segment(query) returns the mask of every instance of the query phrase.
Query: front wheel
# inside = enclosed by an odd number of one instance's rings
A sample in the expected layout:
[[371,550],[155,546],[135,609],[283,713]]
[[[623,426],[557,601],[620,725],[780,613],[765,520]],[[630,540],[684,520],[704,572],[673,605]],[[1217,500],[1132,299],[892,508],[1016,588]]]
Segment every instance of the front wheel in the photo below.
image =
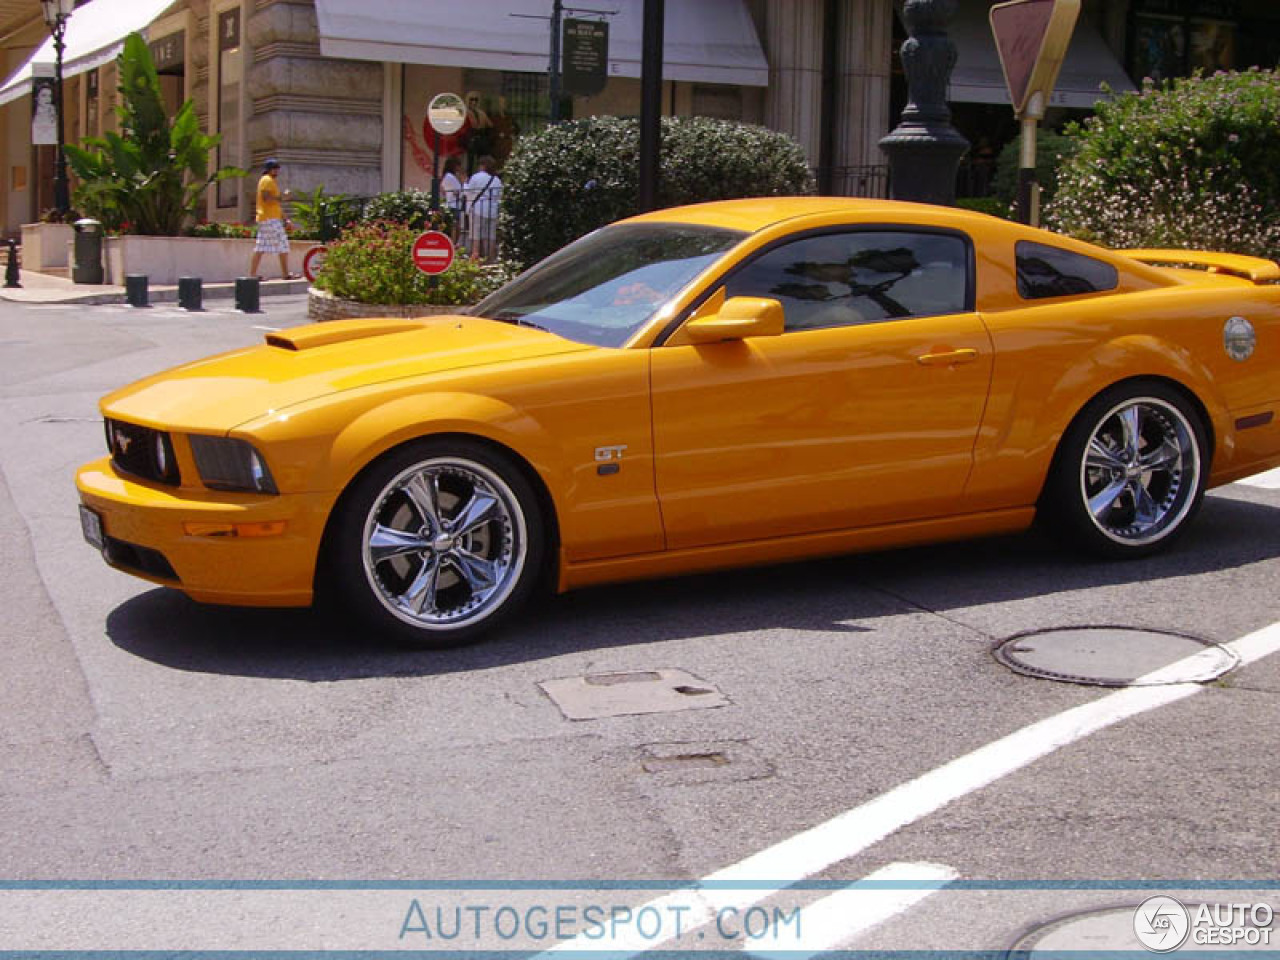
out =
[[1045,518],[1089,552],[1111,558],[1139,557],[1161,550],[1181,534],[1199,508],[1205,489],[1208,470],[1205,429],[1197,412],[1180,393],[1160,383],[1122,384],[1096,397],[1080,412],[1064,437],[1040,506]]
[[424,440],[393,452],[361,476],[344,499],[326,560],[330,582],[350,610],[382,632],[415,646],[444,647],[473,641],[508,617],[530,594],[546,555],[546,532],[538,499],[527,480],[508,456],[479,443],[463,439],[447,441]]

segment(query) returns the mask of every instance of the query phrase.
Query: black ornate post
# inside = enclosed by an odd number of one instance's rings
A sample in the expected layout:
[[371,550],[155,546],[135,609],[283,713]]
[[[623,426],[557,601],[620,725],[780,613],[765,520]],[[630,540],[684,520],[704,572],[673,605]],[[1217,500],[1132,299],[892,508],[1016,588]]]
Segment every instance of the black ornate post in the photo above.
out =
[[52,36],[55,54],[56,151],[54,185],[54,204],[60,222],[64,222],[70,209],[70,201],[64,133],[64,99],[63,60],[65,48],[64,38],[67,22],[74,8],[74,0],[41,0],[44,18]]
[[892,195],[894,199],[952,205],[955,201],[955,183],[959,163],[970,144],[951,124],[951,114],[946,102],[947,87],[957,56],[955,45],[946,33],[946,27],[956,12],[959,0],[905,0],[902,17],[909,35],[900,53],[908,84],[908,101],[897,128],[880,141],[880,147],[889,157]]

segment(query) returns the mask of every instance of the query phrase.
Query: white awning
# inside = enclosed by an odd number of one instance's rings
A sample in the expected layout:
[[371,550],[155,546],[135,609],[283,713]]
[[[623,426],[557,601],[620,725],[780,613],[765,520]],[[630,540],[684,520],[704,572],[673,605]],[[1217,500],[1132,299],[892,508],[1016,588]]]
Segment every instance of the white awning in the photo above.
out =
[[[951,77],[948,99],[953,102],[1009,104],[1010,100],[988,18],[990,4],[979,0],[965,0],[949,28],[949,32],[957,46],[958,60]],[[1079,108],[1091,108],[1099,101],[1108,97],[1100,88],[1104,82],[1116,93],[1134,91],[1135,86],[1094,26],[1082,17],[1076,27],[1050,105]]]
[[[337,58],[544,73],[549,69],[551,3],[546,0],[507,0],[500,4],[445,0],[316,0],[322,54]],[[768,66],[744,0],[666,0],[664,40],[664,78],[681,81],[762,86],[768,85]],[[609,24],[608,75],[637,78],[641,71],[643,0],[604,0],[582,6],[600,10],[617,10],[617,15],[605,18]]]
[[[68,77],[91,70],[114,59],[123,46],[123,40],[129,33],[144,29],[176,0],[94,0],[75,10],[67,20],[64,38],[63,75]],[[51,36],[36,51],[19,70],[0,87],[0,105],[31,94],[32,63],[55,63],[55,55]]]

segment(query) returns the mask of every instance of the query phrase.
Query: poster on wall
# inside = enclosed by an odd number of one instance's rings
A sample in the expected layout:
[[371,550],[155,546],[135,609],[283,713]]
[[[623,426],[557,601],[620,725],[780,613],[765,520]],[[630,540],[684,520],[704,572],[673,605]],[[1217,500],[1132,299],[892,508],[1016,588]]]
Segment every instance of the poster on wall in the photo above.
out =
[[[31,142],[35,145],[53,145],[57,143],[57,116],[55,90],[55,82],[52,75],[38,75],[35,69],[37,65],[33,65],[32,90],[33,113],[31,131]],[[52,74],[52,65],[38,65],[47,67]]]
[[1134,67],[1135,79],[1149,77],[1157,83],[1186,74],[1186,39],[1184,22],[1180,19],[1151,16],[1136,16],[1134,22]]
[[1229,71],[1235,68],[1236,30],[1234,23],[1209,20],[1192,20],[1190,27],[1190,65],[1192,70],[1202,70],[1206,75],[1219,71]]

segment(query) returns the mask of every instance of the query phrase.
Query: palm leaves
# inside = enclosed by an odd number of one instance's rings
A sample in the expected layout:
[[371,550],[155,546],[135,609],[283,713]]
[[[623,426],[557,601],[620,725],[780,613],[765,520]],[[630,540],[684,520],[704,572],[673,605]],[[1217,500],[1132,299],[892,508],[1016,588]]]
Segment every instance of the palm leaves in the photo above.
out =
[[217,181],[246,175],[246,171],[229,166],[209,173],[209,155],[221,140],[219,135],[205,135],[200,129],[192,101],[184,102],[170,122],[167,116],[158,76],[148,46],[138,33],[129,34],[118,58],[121,104],[116,108],[121,134],[111,132],[84,141],[84,147],[66,146],[68,160],[80,182],[75,195],[76,206],[101,220],[108,229],[118,229],[127,224],[131,231],[143,235],[173,236],[179,234],[187,219],[195,214],[208,187]]

